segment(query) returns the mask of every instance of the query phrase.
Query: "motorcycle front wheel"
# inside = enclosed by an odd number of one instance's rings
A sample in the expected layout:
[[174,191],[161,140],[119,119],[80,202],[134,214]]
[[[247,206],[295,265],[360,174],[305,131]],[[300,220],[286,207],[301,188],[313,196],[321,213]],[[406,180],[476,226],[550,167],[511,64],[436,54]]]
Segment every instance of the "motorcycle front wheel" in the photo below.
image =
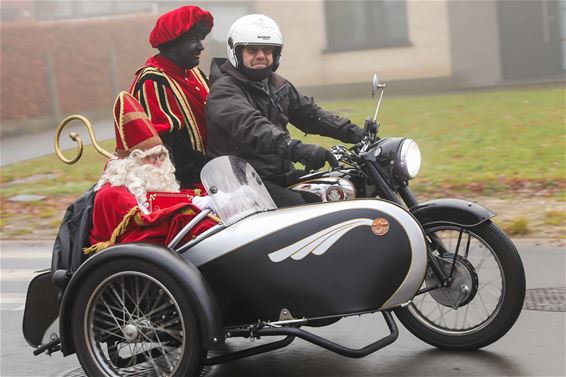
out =
[[[488,221],[470,229],[463,229],[452,224],[442,224],[424,225],[424,229],[434,256],[447,276],[452,272],[452,282],[448,287],[432,290],[416,296],[408,307],[396,310],[396,315],[406,328],[414,335],[425,342],[441,349],[454,350],[475,350],[493,343],[503,336],[513,325],[521,312],[525,295],[525,276],[523,266],[517,250],[509,238],[492,222]],[[422,288],[438,285],[438,280],[429,266]]]
[[196,376],[201,372],[204,352],[202,347],[199,327],[195,311],[186,294],[175,280],[159,267],[146,262],[133,260],[116,260],[104,267],[96,269],[86,277],[82,283],[73,308],[72,323],[72,330],[77,356],[86,374],[90,376]]

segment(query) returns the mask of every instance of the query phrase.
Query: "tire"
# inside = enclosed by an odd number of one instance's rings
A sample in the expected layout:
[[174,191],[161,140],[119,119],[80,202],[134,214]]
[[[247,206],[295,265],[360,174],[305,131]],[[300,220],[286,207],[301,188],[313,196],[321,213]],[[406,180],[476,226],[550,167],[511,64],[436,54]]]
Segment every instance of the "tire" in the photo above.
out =
[[[519,254],[510,239],[494,224],[489,221],[463,231],[454,276],[454,285],[415,296],[409,306],[395,311],[398,318],[411,333],[428,344],[447,350],[475,350],[493,343],[503,336],[513,325],[521,312],[525,295],[525,274]],[[424,227],[428,240],[433,234],[441,240],[446,249],[443,255],[438,249],[433,252],[443,263],[442,267],[448,276],[453,263],[455,248],[461,228],[448,224],[436,224]],[[423,286],[430,286],[439,282],[429,269]],[[469,255],[464,255],[469,241]]]
[[143,261],[122,259],[114,261],[89,273],[80,286],[72,312],[72,334],[76,352],[81,365],[87,376],[198,376],[202,368],[204,351],[202,345],[199,326],[195,312],[189,300],[175,280],[159,267]]

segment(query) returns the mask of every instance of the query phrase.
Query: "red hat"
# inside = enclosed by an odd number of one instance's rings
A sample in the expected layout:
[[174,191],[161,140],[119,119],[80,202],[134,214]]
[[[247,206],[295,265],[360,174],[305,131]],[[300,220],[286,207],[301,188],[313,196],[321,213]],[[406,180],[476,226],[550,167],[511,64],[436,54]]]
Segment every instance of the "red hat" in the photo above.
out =
[[150,35],[150,39],[149,40],[152,47],[156,48],[162,44],[177,38],[191,29],[195,25],[202,20],[206,21],[212,30],[213,24],[213,17],[210,12],[204,10],[196,6],[183,6],[183,7],[173,10],[159,17]]
[[162,142],[150,120],[140,103],[128,92],[122,91],[118,96],[114,105],[114,120],[116,139],[116,152],[119,158],[126,158],[135,148],[144,151],[162,144]]

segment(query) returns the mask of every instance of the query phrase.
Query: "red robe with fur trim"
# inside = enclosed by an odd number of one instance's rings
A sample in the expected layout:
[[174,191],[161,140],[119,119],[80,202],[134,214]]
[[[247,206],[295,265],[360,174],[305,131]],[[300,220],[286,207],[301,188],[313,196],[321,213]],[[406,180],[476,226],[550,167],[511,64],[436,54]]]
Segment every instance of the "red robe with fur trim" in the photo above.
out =
[[[96,193],[93,210],[93,225],[89,237],[92,247],[85,249],[85,253],[97,252],[116,243],[143,242],[166,245],[175,237],[182,228],[200,212],[198,208],[185,200],[181,203],[173,204],[169,207],[159,209],[145,215],[139,208],[136,199],[125,186],[118,186],[112,187],[108,182]],[[185,243],[218,223],[207,216],[197,224],[181,242]],[[181,191],[196,197],[195,192],[191,190]]]

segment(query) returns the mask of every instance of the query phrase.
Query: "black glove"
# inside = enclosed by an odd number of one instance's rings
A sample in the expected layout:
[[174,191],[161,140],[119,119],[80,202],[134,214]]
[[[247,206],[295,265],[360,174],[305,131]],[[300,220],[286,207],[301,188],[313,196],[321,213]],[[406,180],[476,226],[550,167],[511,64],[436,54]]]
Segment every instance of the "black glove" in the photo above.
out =
[[354,144],[358,143],[362,140],[365,135],[365,133],[363,129],[354,124],[351,124],[343,127],[340,133],[340,140],[344,142]]
[[311,144],[304,144],[297,140],[290,140],[287,146],[286,157],[292,161],[303,163],[306,171],[317,170],[324,166],[325,162],[329,163],[331,167],[338,167],[338,162],[332,153],[326,149],[320,146]]
[[364,133],[376,134],[376,133],[378,129],[378,123],[370,117],[367,117],[364,123]]

